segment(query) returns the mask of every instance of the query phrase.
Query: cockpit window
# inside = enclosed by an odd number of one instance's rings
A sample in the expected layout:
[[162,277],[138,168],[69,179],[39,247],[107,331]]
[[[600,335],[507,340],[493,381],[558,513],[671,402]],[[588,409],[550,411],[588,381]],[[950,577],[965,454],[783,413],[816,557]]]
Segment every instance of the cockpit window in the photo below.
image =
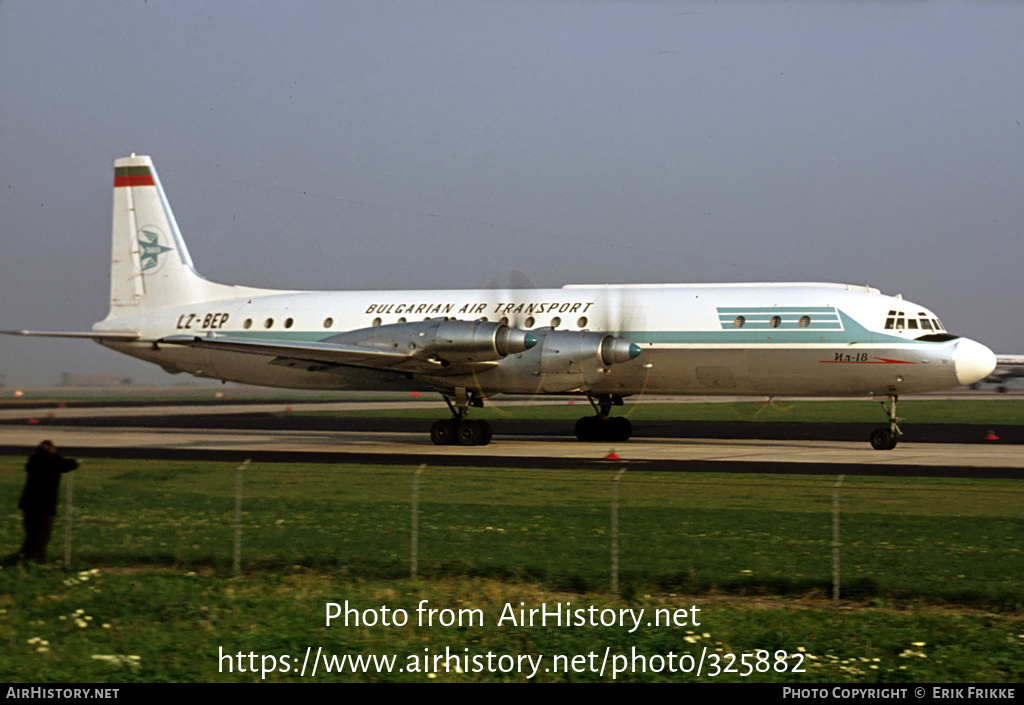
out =
[[900,311],[890,310],[885,321],[884,328],[887,330],[919,330],[941,332],[946,329],[937,318],[931,317],[927,312],[921,311],[914,315],[907,316],[904,311]]

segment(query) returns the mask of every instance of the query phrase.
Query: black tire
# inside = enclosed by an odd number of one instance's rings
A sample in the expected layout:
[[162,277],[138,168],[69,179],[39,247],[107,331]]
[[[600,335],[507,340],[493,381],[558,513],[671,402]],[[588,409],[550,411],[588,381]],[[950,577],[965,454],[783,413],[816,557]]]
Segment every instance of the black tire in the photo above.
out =
[[491,442],[493,434],[490,424],[486,421],[478,421],[481,427],[483,432],[482,441],[481,439],[480,445],[487,445]]
[[587,416],[579,419],[575,425],[575,434],[578,440],[584,442],[591,442],[599,440],[598,435],[597,423],[600,420],[595,416]]
[[624,442],[629,440],[632,430],[631,423],[627,418],[621,417],[613,417],[606,420],[606,426],[608,431],[607,440],[615,442]]
[[436,445],[451,445],[455,439],[456,421],[453,419],[443,419],[435,422],[431,428],[430,435],[432,442]]
[[874,430],[870,437],[871,446],[876,450],[893,450],[896,446],[899,439],[888,429],[883,428]]
[[472,420],[464,420],[459,422],[455,433],[456,441],[459,445],[466,446],[472,446],[481,445],[484,436],[484,432],[480,422]]

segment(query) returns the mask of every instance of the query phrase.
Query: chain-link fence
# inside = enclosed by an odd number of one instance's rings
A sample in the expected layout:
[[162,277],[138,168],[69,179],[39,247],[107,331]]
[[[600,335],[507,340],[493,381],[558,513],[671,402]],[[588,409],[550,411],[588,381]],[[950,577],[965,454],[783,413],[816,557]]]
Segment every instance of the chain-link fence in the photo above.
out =
[[[255,571],[299,564],[374,578],[481,576],[537,581],[567,590],[702,592],[807,595],[861,599],[904,598],[1014,605],[1024,602],[1019,575],[1024,575],[1024,488],[1017,481],[773,475],[642,473],[611,464],[607,471],[580,471],[250,463],[244,470],[231,463],[89,460],[64,483],[67,502],[55,526],[54,537],[65,536],[65,559],[76,565],[169,565],[187,569]],[[0,482],[13,507],[20,487],[20,464],[8,457]],[[4,528],[6,544],[17,546],[21,519],[12,511]],[[61,554],[54,540],[50,555]]]

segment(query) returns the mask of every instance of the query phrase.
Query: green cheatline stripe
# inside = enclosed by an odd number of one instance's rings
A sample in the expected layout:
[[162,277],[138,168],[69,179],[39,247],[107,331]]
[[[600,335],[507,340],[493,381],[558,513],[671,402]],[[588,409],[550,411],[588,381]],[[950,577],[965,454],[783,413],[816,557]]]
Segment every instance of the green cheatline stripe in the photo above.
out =
[[[781,330],[785,329],[802,330],[843,330],[838,321],[830,323],[811,324],[805,327],[799,326],[798,322],[783,322],[777,326],[772,326],[767,322],[761,322],[747,323],[741,328],[745,329],[763,330]],[[729,322],[722,322],[721,326],[723,330],[741,330]]]
[[115,167],[115,178],[120,177],[148,176],[152,174],[149,166],[132,166],[130,167]]
[[[813,317],[807,316],[813,321],[830,321],[835,322],[839,320],[838,314],[832,313],[817,313]],[[753,313],[742,316],[747,321],[768,321],[773,317],[767,313]],[[797,314],[777,314],[782,321],[795,321],[799,320]],[[731,322],[736,319],[732,314],[719,314],[719,320],[722,322]]]

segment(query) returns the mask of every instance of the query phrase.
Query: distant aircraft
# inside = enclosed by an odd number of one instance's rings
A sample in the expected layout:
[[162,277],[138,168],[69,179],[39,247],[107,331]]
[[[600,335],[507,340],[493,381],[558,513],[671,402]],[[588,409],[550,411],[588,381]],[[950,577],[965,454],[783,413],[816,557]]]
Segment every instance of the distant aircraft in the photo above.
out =
[[[1001,393],[1006,393],[1008,389],[1007,381],[1013,378],[1017,378],[1024,377],[1024,355],[997,355],[996,360],[996,366],[993,372],[981,381],[985,383],[998,384],[997,390]],[[980,386],[977,382],[969,385],[976,390]]]
[[977,342],[949,334],[929,309],[865,286],[815,283],[602,285],[547,289],[313,292],[273,290],[214,283],[197,274],[150,157],[136,156],[115,160],[110,307],[109,315],[86,332],[4,331],[12,334],[90,338],[114,350],[158,364],[167,371],[249,384],[303,389],[432,390],[444,396],[452,416],[434,423],[430,435],[435,444],[483,445],[492,439],[489,423],[467,418],[491,394],[585,395],[596,412],[577,421],[574,432],[580,440],[627,440],[631,434],[630,421],[610,414],[628,395],[653,394],[808,396],[878,396],[887,399],[888,426],[875,430],[869,438],[874,449],[893,449],[902,434],[896,414],[897,395],[951,388],[985,379],[997,365],[992,351]]

